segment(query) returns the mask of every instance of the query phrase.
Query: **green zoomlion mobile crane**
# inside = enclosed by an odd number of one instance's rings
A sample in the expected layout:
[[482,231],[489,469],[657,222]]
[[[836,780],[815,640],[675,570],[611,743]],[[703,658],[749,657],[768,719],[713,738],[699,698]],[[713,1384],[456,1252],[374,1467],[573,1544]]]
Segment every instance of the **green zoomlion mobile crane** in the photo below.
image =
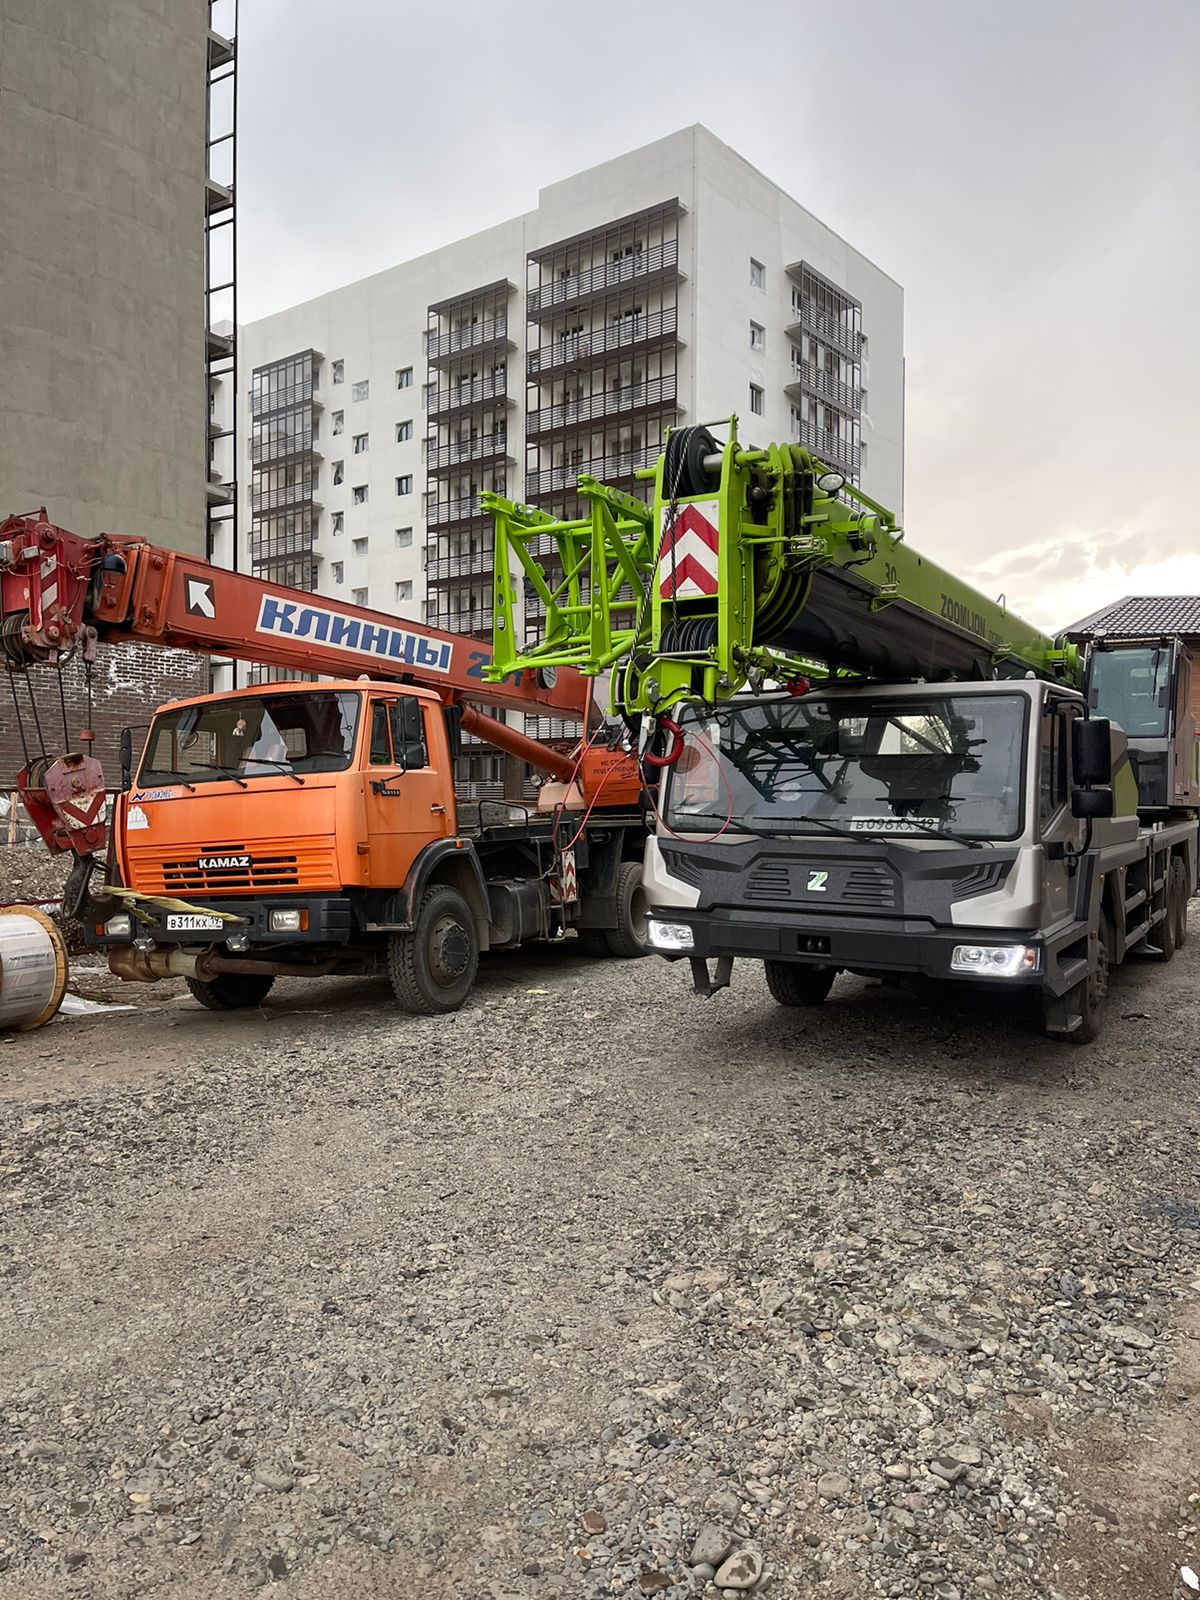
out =
[[[643,871],[652,945],[670,959],[688,958],[701,995],[728,986],[736,957],[762,960],[773,997],[787,1006],[820,1003],[841,970],[893,979],[918,976],[1038,990],[1048,1033],[1088,1041],[1099,1032],[1111,968],[1133,950],[1167,961],[1186,935],[1186,909],[1197,875],[1198,744],[1189,708],[1190,657],[1178,640],[1098,640],[1087,652],[1043,634],[911,549],[890,513],[798,445],[744,446],[736,420],[672,430],[654,469],[650,504],[582,477],[577,488],[588,513],[568,522],[489,494],[483,498],[496,523],[494,675],[567,666],[610,679],[607,738],[639,754],[652,826]],[[520,642],[517,573],[545,612],[540,636]]]

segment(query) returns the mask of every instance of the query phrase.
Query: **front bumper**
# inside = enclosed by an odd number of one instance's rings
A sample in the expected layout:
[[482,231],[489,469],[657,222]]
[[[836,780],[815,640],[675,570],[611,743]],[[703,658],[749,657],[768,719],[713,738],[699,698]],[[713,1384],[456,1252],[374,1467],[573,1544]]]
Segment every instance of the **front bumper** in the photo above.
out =
[[[264,947],[345,945],[351,938],[353,923],[351,901],[343,896],[282,896],[251,900],[216,898],[186,903],[197,912],[216,911],[241,918],[240,922],[224,924],[220,931],[172,928],[167,925],[172,912],[140,902],[133,935],[110,936],[91,925],[85,928],[85,942],[91,948],[110,949],[131,944],[135,938],[152,940],[154,947],[222,945],[231,934],[244,935],[247,948]],[[270,926],[270,912],[287,910],[306,913],[307,926],[296,931],[273,931]]]
[[[793,961],[864,973],[909,976],[1010,987],[1057,987],[1054,976],[1059,966],[1039,932],[963,927],[942,930],[922,921],[899,919],[887,923],[877,918],[838,916],[805,919],[790,913],[760,910],[750,913],[725,908],[703,913],[675,906],[658,908],[650,907],[649,918],[691,928],[694,947],[666,955],[669,960],[687,958],[696,961],[737,958]],[[1019,944],[1039,950],[1038,970],[1005,976],[953,971],[950,964],[955,947],[970,944]]]

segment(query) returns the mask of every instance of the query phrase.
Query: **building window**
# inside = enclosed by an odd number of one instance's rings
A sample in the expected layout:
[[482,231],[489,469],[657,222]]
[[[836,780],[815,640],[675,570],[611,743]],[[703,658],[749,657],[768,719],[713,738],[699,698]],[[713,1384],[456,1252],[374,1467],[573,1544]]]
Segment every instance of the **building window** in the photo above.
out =
[[750,410],[752,414],[760,416],[764,414],[764,391],[762,387],[751,383],[749,387]]
[[337,511],[332,514],[332,533],[334,536],[341,535],[344,531],[344,512]]
[[366,503],[369,495],[369,490],[367,485],[359,485],[352,488],[352,499],[354,504],[359,505]]
[[859,338],[859,346],[860,360],[865,362],[868,358],[868,339],[867,335],[860,333]]
[[369,541],[367,537],[357,537],[352,542],[352,549],[354,554],[358,556],[364,556],[368,554]]
[[404,527],[396,530],[395,537],[396,548],[411,548],[413,541],[413,531],[412,527]]
[[332,362],[332,381],[335,385],[344,383],[344,360],[339,359]]
[[363,380],[353,384],[352,389],[352,400],[356,402],[366,400],[369,396],[369,380]]
[[369,447],[369,434],[364,433],[353,436],[353,453],[358,454],[365,453]]
[[410,366],[396,370],[396,385],[397,389],[403,389],[411,387],[413,383],[413,368]]
[[750,347],[752,351],[760,353],[765,352],[765,328],[751,320],[750,325]]
[[344,563],[340,562],[333,562],[331,565],[331,572],[332,580],[335,585],[341,585],[344,577]]
[[410,419],[397,423],[395,432],[396,442],[404,442],[413,438],[413,421]]
[[865,388],[860,391],[860,407],[862,412],[865,413],[868,411],[868,392]]
[[413,584],[412,580],[402,580],[395,583],[395,597],[398,602],[411,600],[413,595]]
[[413,478],[411,474],[397,476],[396,481],[396,494],[402,496],[412,493],[413,487]]
[[365,607],[368,603],[368,588],[357,588],[352,591],[352,603]]
[[337,411],[332,414],[332,433],[334,436],[343,434],[344,429],[344,411]]
[[344,482],[344,461],[339,460],[332,463],[332,482],[335,486]]
[[766,270],[764,264],[750,257],[750,280],[751,286],[757,289],[765,289],[765,276]]

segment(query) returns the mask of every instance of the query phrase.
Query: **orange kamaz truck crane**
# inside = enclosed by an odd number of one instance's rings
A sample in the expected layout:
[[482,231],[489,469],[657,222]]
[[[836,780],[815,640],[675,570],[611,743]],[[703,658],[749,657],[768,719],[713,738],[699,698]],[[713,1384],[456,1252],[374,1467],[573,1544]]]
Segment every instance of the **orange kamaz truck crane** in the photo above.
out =
[[[230,571],[131,536],[82,539],[51,524],[44,512],[0,522],[0,648],[27,754],[16,786],[48,847],[75,856],[64,901],[120,978],[149,982],[182,975],[201,1004],[223,1011],[259,1003],[278,976],[388,973],[399,1007],[418,1014],[455,1011],[473,988],[480,953],[579,930],[589,950],[635,957],[647,950],[640,864],[645,837],[636,771],[627,757],[584,739],[575,755],[545,746],[473,705],[588,720],[590,683],[574,671],[517,672],[490,682],[491,648],[473,640]],[[56,671],[78,664],[89,684],[98,649],[113,641],[165,646],[322,675],[330,681],[274,683],[174,702],[155,711],[138,761],[126,730],[121,781],[106,825],[108,790],[86,728],[60,752],[45,750],[42,733],[57,717],[38,713],[39,691]],[[463,732],[484,739],[546,773],[536,807],[459,800],[453,784],[454,757]],[[54,688],[48,706],[65,704]]]

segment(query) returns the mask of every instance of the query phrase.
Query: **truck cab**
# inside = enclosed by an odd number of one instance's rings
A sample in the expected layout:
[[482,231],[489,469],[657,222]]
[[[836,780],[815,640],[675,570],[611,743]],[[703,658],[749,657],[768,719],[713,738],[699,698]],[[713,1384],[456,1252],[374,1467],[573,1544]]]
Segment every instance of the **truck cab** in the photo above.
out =
[[[1195,824],[1156,829],[1153,841],[1139,819],[1137,787],[1122,731],[1107,723],[1090,725],[1106,744],[1104,771],[1082,770],[1076,756],[1088,706],[1078,690],[1034,677],[934,684],[839,684],[836,680],[801,695],[747,696],[679,714],[683,748],[667,773],[659,827],[647,846],[645,874],[652,942],[663,954],[689,957],[701,993],[727,983],[736,956],[762,959],[773,995],[785,1005],[823,1000],[838,971],[1039,989],[1049,1031],[1073,1034],[1084,1028],[1089,979],[1096,988],[1095,933],[1105,919],[1106,956],[1114,962],[1169,915],[1173,938],[1180,932],[1180,888],[1169,888],[1171,853],[1177,853],[1189,887],[1195,884]],[[1094,792],[1100,777],[1104,803],[1076,798]]]
[[182,974],[203,1003],[219,1010],[258,1002],[278,975],[388,971],[399,1004],[411,1011],[456,1010],[472,989],[479,952],[562,935],[568,926],[616,924],[620,866],[641,847],[637,812],[586,825],[575,818],[558,834],[556,817],[501,803],[459,806],[453,779],[458,717],[433,692],[411,685],[358,681],[271,684],[176,702],[157,711],[136,768],[116,802],[108,877],[123,907],[88,931],[90,942],[107,950],[112,971],[138,982]]

